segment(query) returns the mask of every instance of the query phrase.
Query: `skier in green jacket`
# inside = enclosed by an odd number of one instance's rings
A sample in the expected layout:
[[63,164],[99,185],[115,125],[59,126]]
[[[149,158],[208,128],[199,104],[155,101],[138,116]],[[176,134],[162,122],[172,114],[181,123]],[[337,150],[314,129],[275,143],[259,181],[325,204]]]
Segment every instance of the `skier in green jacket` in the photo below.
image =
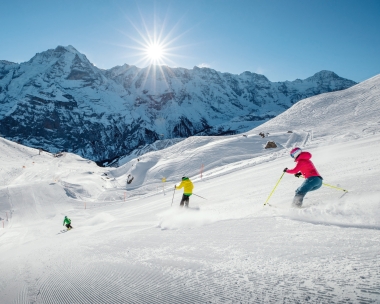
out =
[[69,230],[73,228],[71,225],[71,221],[66,215],[63,222],[63,225],[66,225],[67,229]]

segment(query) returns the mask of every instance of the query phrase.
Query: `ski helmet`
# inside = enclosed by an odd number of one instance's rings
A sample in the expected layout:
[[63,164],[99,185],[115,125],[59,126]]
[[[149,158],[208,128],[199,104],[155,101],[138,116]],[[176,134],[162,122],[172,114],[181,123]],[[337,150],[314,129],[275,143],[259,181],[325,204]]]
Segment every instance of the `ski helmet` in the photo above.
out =
[[292,158],[296,159],[302,151],[300,148],[296,147],[294,148],[290,151],[290,154]]
[[183,178],[182,176],[182,180],[184,180],[188,178],[184,176]]

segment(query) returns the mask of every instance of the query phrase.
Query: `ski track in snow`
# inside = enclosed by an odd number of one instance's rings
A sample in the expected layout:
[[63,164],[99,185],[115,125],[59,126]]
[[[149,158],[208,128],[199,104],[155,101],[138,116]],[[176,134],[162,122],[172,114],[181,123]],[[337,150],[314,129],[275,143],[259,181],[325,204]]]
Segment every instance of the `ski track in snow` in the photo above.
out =
[[[378,86],[375,78],[368,81],[371,95],[363,83],[347,90],[306,99],[272,121],[248,133],[247,138],[240,135],[221,137],[192,137],[165,149],[140,156],[117,168],[98,168],[94,163],[68,153],[59,159],[0,138],[0,167],[1,171],[0,202],[0,242],[0,303],[287,303],[380,303],[380,186],[378,182],[380,171],[378,152],[380,145],[380,125],[378,119]],[[294,191],[303,181],[285,173],[269,201],[270,206],[262,206],[285,168],[294,165],[287,152],[296,145],[304,147],[313,154],[313,161],[327,184],[346,189],[348,193],[326,186],[306,196],[303,209],[290,208]],[[173,191],[173,187],[185,173],[194,181],[194,193],[207,199],[191,196],[189,209],[178,207],[182,191]],[[74,229],[61,234],[64,214],[72,219]],[[263,148],[268,139],[275,141],[279,148],[270,151]],[[346,106],[338,117],[330,111],[338,108],[341,101]],[[269,137],[262,138],[257,135],[258,129],[271,132]],[[125,184],[129,173],[135,178],[131,185]],[[204,163],[204,171],[200,179],[200,165]]]

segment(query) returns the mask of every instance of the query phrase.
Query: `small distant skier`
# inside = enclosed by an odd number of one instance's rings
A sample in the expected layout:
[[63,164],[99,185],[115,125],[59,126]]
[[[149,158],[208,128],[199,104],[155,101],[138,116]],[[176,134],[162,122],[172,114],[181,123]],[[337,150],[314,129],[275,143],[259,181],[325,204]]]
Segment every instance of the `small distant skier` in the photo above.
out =
[[71,221],[66,215],[63,222],[63,226],[64,224],[67,228],[67,230],[69,230],[73,228],[71,225]]
[[191,181],[188,177],[182,177],[182,180],[179,186],[177,187],[176,185],[174,186],[176,190],[178,190],[182,188],[184,188],[184,190],[183,195],[181,200],[180,205],[182,208],[185,204],[185,208],[189,206],[189,198],[192,194],[192,191],[194,187],[192,182]]
[[289,152],[291,156],[297,164],[295,168],[291,169],[285,168],[284,172],[294,175],[299,178],[302,174],[305,179],[301,186],[295,191],[295,196],[293,200],[293,207],[302,207],[303,199],[307,192],[312,191],[319,189],[322,185],[322,178],[316,169],[314,165],[310,160],[312,156],[310,152],[302,152],[301,148],[296,147]]

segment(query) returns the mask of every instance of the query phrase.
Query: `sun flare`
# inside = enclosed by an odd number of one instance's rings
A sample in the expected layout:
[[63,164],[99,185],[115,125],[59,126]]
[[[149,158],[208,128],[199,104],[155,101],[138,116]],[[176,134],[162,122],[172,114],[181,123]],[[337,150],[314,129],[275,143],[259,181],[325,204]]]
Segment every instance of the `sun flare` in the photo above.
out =
[[164,51],[163,47],[159,44],[149,44],[146,50],[146,54],[150,61],[154,63],[157,63],[161,61],[164,55]]
[[134,42],[134,44],[125,46],[129,49],[134,49],[134,53],[130,52],[126,57],[133,57],[137,58],[131,63],[135,66],[139,66],[147,69],[146,75],[157,74],[164,75],[167,67],[172,66],[176,67],[179,64],[175,60],[179,58],[185,58],[181,51],[188,46],[181,43],[184,39],[185,35],[189,30],[184,31],[179,29],[180,28],[181,18],[176,22],[172,22],[166,18],[168,18],[168,13],[164,19],[163,19],[156,15],[152,18],[146,19],[141,15],[141,21],[136,23],[131,20],[129,20],[135,31],[130,31],[125,34],[128,39]]

